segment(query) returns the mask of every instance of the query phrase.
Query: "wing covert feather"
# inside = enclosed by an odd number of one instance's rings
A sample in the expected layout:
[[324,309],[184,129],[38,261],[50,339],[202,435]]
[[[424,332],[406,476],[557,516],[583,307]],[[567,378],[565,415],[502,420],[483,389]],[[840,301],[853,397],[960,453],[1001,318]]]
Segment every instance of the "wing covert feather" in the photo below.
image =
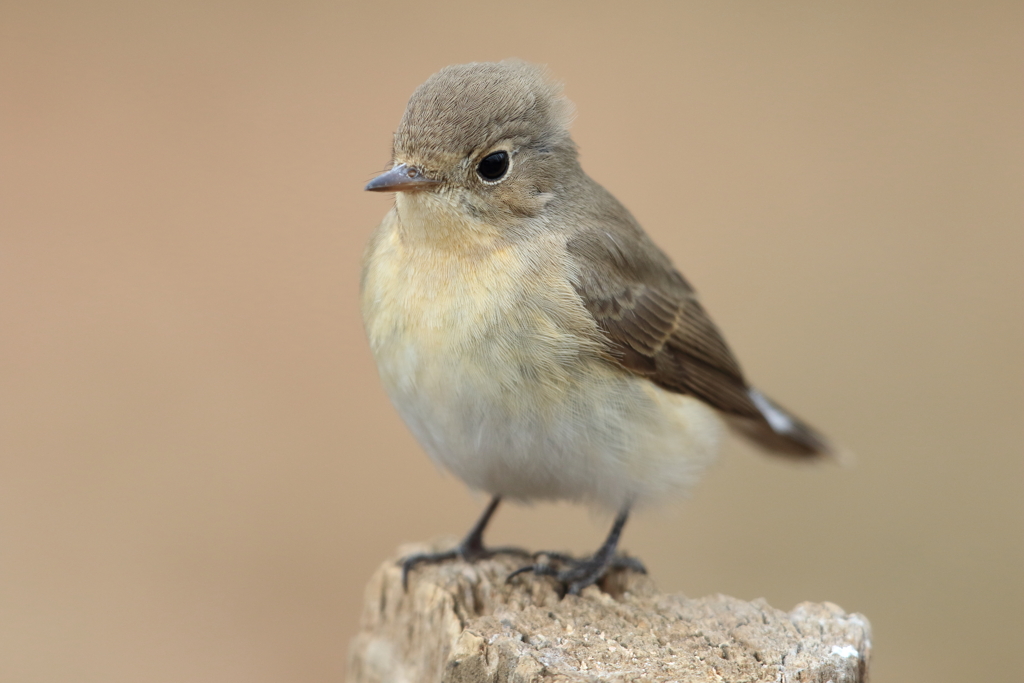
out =
[[638,229],[628,246],[620,244],[621,239],[608,232],[593,229],[580,231],[567,242],[567,250],[574,259],[578,278],[575,288],[605,336],[613,357],[622,367],[670,390],[695,396],[724,412],[743,417],[760,418],[761,414],[750,398],[742,372],[720,333],[700,304],[693,289],[673,267],[665,255]]
[[567,241],[567,250],[575,265],[574,287],[604,335],[612,361],[628,371],[644,377],[668,390],[695,396],[726,414],[731,426],[772,452],[804,458],[832,453],[832,448],[824,436],[746,383],[738,364],[721,334],[697,299],[696,293],[667,258],[624,211],[622,215],[600,217],[617,221],[616,232],[582,228]]

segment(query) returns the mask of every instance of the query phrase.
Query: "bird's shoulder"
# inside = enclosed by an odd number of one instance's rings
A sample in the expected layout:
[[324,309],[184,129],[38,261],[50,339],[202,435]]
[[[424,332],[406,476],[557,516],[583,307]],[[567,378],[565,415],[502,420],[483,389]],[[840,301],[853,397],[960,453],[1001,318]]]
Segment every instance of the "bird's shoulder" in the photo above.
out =
[[565,241],[574,288],[601,331],[613,362],[669,390],[695,396],[724,412],[744,416],[760,416],[758,409],[751,401],[742,371],[719,330],[701,304],[694,289],[624,207],[595,183],[587,192],[591,199],[567,222],[573,225]]

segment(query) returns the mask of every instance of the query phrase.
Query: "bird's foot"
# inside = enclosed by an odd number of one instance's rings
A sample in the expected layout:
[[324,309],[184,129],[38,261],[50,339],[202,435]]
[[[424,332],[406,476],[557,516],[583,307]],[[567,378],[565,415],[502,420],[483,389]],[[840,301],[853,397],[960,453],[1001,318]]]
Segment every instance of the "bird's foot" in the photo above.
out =
[[638,559],[621,554],[611,555],[599,551],[593,555],[579,560],[567,554],[552,552],[538,552],[533,555],[534,563],[520,568],[513,572],[507,578],[507,582],[521,574],[531,572],[536,575],[553,577],[562,587],[562,594],[578,595],[583,589],[595,583],[607,574],[609,570],[622,569],[633,571],[643,574],[647,573],[646,568]]
[[531,553],[521,548],[507,546],[492,548],[486,548],[480,543],[468,543],[465,539],[451,550],[434,553],[421,553],[410,555],[401,559],[399,563],[402,569],[402,579],[403,589],[407,589],[409,572],[420,564],[434,564],[457,559],[470,563],[493,557],[500,554],[508,554],[526,557],[531,557]]

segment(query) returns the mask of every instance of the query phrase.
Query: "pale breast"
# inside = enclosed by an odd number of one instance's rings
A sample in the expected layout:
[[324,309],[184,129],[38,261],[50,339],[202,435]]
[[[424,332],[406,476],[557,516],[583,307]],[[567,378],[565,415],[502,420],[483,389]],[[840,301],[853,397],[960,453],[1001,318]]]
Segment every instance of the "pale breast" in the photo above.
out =
[[422,414],[429,413],[435,424],[429,431],[436,432],[455,418],[435,419],[444,405],[449,412],[463,410],[466,403],[499,403],[524,400],[547,402],[560,400],[581,365],[601,352],[593,324],[568,281],[557,255],[565,250],[553,237],[552,244],[514,245],[498,244],[486,249],[447,250],[406,243],[393,223],[384,222],[368,253],[362,293],[363,313],[369,339],[385,387],[407,421],[423,422]]
[[383,385],[398,411],[428,453],[474,488],[519,498],[556,498],[598,501],[613,505],[645,498],[659,490],[681,489],[692,479],[696,463],[706,463],[717,446],[718,432],[713,429],[694,441],[686,437],[680,421],[702,425],[710,408],[689,397],[662,397],[664,391],[605,362],[595,324],[569,282],[564,246],[556,240],[461,251],[432,249],[405,243],[393,222],[385,221],[375,236],[366,257],[362,297],[364,321]]

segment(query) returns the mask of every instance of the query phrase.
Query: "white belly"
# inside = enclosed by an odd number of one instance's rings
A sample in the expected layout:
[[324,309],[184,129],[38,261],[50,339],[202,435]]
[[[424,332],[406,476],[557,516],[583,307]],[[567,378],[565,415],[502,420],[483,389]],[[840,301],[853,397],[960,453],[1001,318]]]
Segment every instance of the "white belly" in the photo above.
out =
[[[518,499],[578,499],[618,509],[627,502],[640,503],[687,489],[716,453],[723,428],[714,410],[694,398],[670,393],[603,360],[591,320],[557,262],[527,264],[498,249],[469,259],[465,254],[409,252],[394,233],[381,233],[373,244],[364,277],[363,310],[367,331],[383,384],[398,411],[428,453],[473,488]],[[550,245],[539,253],[559,254],[558,246]]]

